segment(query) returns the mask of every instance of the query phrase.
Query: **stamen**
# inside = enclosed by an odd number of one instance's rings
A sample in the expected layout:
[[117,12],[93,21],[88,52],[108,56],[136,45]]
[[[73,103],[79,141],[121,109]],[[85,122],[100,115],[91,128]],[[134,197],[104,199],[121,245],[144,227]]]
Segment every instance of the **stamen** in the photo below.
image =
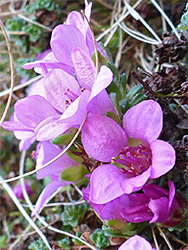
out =
[[79,96],[68,88],[67,88],[65,93],[63,94],[65,95],[69,98],[68,99],[72,100],[70,101],[72,102],[79,97]]
[[129,178],[131,174],[131,176],[135,176],[141,174],[148,169],[152,162],[152,154],[150,148],[147,148],[141,144],[137,147],[132,147],[128,146],[121,150],[119,156],[120,159],[116,159],[116,162],[127,167],[128,169],[127,171],[124,167],[121,171],[125,172],[126,170],[126,175],[128,174]]

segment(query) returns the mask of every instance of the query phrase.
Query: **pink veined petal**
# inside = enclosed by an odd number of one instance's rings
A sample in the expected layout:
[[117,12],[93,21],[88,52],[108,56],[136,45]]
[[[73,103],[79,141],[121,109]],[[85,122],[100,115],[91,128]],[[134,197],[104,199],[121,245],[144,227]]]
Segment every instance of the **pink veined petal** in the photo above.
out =
[[71,55],[74,66],[76,72],[76,76],[80,86],[85,88],[89,90],[91,90],[92,87],[94,83],[96,75],[96,70],[95,66],[93,62],[87,54],[79,48],[75,48],[77,49],[74,49]]
[[165,174],[172,169],[175,163],[176,156],[175,155],[175,151],[171,145],[164,141],[160,140],[156,140],[150,144],[150,148],[152,152],[152,162],[151,173],[150,178],[157,178]]
[[53,53],[54,52],[50,52],[44,57],[40,59],[33,62],[27,63],[22,66],[22,68],[26,69],[30,69],[34,68],[35,72],[39,74],[45,75],[43,69],[44,66],[47,70],[48,71],[52,69],[56,69],[58,68],[63,70],[69,74],[73,75],[74,74],[74,70],[73,67],[69,66],[66,64],[58,61],[55,57]]
[[125,207],[121,212],[122,217],[128,221],[128,222],[137,223],[138,223],[151,220],[153,215],[151,211],[148,209],[147,204],[143,204],[135,206],[134,205],[130,207]]
[[20,151],[24,150],[28,150],[30,146],[34,143],[36,139],[35,136],[25,139],[22,139],[19,144],[19,149]]
[[103,90],[109,86],[113,79],[113,74],[111,70],[107,67],[106,66],[102,66],[93,85],[91,92],[90,100],[94,98],[96,96]]
[[110,162],[112,158],[112,157],[116,157],[121,149],[122,149],[126,146],[128,139],[126,134],[122,128],[113,120],[109,118],[104,116],[99,116],[97,115],[92,117],[88,117],[83,127],[81,137],[82,142],[86,152],[90,157],[92,157],[97,160],[104,162]]
[[99,93],[99,94],[95,96],[91,99],[90,100],[87,106],[87,110],[92,113],[95,114],[104,115],[108,112],[113,112],[115,114],[118,112],[116,111],[112,101],[107,93],[105,89]]
[[105,204],[98,204],[91,202],[89,197],[90,187],[88,186],[89,187],[85,188],[82,189],[83,197],[90,205],[94,210],[96,214],[100,217],[101,212],[105,206]]
[[122,244],[118,250],[151,250],[153,249],[151,245],[147,240],[142,237],[138,235],[136,235],[132,237],[127,240]]
[[154,214],[152,220],[151,218],[150,223],[158,222],[162,223],[166,221],[169,215],[168,212],[168,205],[169,201],[167,197],[162,197],[158,199],[151,199],[151,200],[148,205],[148,206],[153,213]]
[[76,124],[81,124],[83,121],[85,117],[87,112],[86,107],[87,103],[89,98],[90,92],[89,90],[84,90],[78,98],[72,103],[68,107],[65,111],[60,118],[62,120],[64,119],[65,121],[72,122],[76,122]]
[[89,92],[88,90],[85,90],[66,110],[60,118],[60,119],[55,118],[57,117],[50,117],[39,124],[35,130],[37,140],[41,141],[45,140],[49,140],[58,136],[68,130],[69,128],[74,127],[78,128],[83,121],[87,113],[86,108]]
[[88,48],[85,42],[84,36],[82,34],[79,29],[72,25],[68,25],[62,24],[64,25],[59,25],[55,27],[52,33],[51,43],[51,47],[53,52],[55,56],[59,61],[71,66],[73,66],[73,64],[71,58],[71,54],[74,49],[78,47],[80,48],[88,54],[89,54]]
[[124,194],[119,197],[107,203],[106,205],[101,212],[100,217],[103,220],[114,220],[112,219],[120,220],[124,220],[124,219],[121,215],[121,210],[125,209],[130,206],[129,196],[125,194]]
[[168,211],[169,213],[172,206],[175,196],[175,186],[173,182],[172,181],[168,181],[169,191],[169,202],[168,207]]
[[37,95],[39,95],[45,98],[46,99],[47,99],[46,96],[46,94],[44,86],[44,78],[40,79],[42,80],[36,81],[36,82],[32,84],[31,88],[29,89],[28,96]]
[[126,178],[121,182],[121,186],[124,191],[124,193],[129,194],[133,192],[135,192],[141,189],[150,177],[151,167],[149,167],[149,168],[140,175],[139,175],[135,177],[130,178]]
[[14,131],[27,131],[32,132],[33,130],[33,128],[32,127],[28,127],[22,124],[21,122],[17,121],[6,121],[4,122],[3,122],[1,126],[5,129],[7,130]]
[[14,134],[16,138],[20,140],[23,139],[28,139],[35,136],[35,135],[33,131],[14,131]]
[[157,199],[161,197],[169,196],[169,192],[165,190],[159,186],[155,184],[147,184],[149,185],[145,185],[143,188],[144,194],[148,197],[152,198],[153,199]]
[[124,176],[119,169],[115,166],[111,164],[105,164],[107,165],[102,165],[95,169],[91,176],[90,181],[90,199],[93,203],[102,204],[109,202],[122,195],[124,192],[120,184],[121,182],[124,178]]
[[82,34],[84,37],[85,39],[86,35],[85,24],[82,16],[79,12],[75,11],[72,11],[68,16],[65,23],[66,25],[70,25],[74,26],[79,29]]
[[67,91],[67,89],[69,89],[77,95],[79,96],[81,92],[78,84],[74,77],[59,69],[55,69],[50,72],[44,77],[44,85],[46,93],[47,100],[59,111],[62,113],[66,110],[66,106],[65,101],[70,98],[65,95]]
[[[47,176],[53,175],[57,175],[60,177],[61,172],[66,168],[72,166],[76,166],[78,163],[74,161],[66,154],[64,154],[55,161],[48,166],[42,169],[37,172],[37,178],[40,179],[41,179]],[[55,145],[47,141],[40,143],[38,154],[37,157],[37,162],[36,169],[39,169],[40,167],[48,162],[54,158],[63,151],[62,150],[62,149]]]
[[50,117],[46,119],[37,126],[35,130],[36,138],[39,141],[49,140],[58,136],[66,131],[74,125],[71,123],[66,122],[66,123],[62,120],[60,120],[55,117]]
[[147,146],[153,141],[157,139],[162,129],[163,121],[162,111],[160,105],[156,102],[152,100],[145,100],[131,108],[126,112],[123,118],[123,127],[127,133],[129,137],[134,138],[140,140]]
[[66,185],[70,184],[70,182],[62,181],[53,181],[49,183],[44,189],[40,195],[36,203],[35,209],[32,211],[31,216],[34,216],[44,205],[49,198],[53,193],[55,191],[59,188]]
[[58,114],[58,112],[52,107],[48,101],[41,96],[37,95],[32,95],[34,96],[29,96],[25,98],[18,100],[14,106],[17,119],[24,125],[30,127],[34,128],[41,122],[47,118],[51,116],[57,116]]

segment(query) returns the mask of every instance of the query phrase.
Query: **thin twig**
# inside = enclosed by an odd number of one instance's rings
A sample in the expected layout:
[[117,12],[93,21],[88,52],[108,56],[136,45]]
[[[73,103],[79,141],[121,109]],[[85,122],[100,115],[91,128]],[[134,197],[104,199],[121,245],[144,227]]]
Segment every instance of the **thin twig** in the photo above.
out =
[[161,235],[164,239],[168,246],[170,250],[174,250],[170,242],[165,234],[161,228],[156,224],[155,224],[159,231]]
[[[27,81],[14,87],[13,89],[13,93],[14,92],[27,86],[31,84],[32,83],[37,81],[43,77],[44,76],[40,75],[35,77],[34,78]],[[8,90],[5,90],[1,92],[0,93],[0,97],[7,95],[10,91],[10,89],[6,89]]]
[[50,32],[52,31],[52,29],[42,24],[32,20],[32,19],[29,18],[21,14],[18,14],[18,18],[19,17],[27,21],[28,22],[40,27]]
[[[122,22],[129,14],[129,12],[126,12],[125,15],[121,16],[116,23],[114,23],[111,27],[107,29],[101,34],[97,37],[96,41],[99,41],[107,34]],[[132,8],[136,8],[140,3],[141,1],[142,3],[142,0],[138,0],[132,7]]]
[[160,250],[156,237],[153,225],[151,225],[153,238],[154,240],[155,245],[156,249],[156,250]]
[[0,125],[1,125],[5,118],[8,112],[9,106],[10,108],[13,93],[14,83],[15,74],[14,67],[13,55],[10,42],[7,32],[3,23],[1,19],[0,20],[0,24],[2,31],[3,31],[6,42],[7,47],[10,61],[11,77],[10,90],[8,100],[4,111],[0,121]]
[[175,34],[180,41],[180,36],[177,31],[175,27],[171,21],[166,14],[155,0],[151,0],[151,1],[156,8],[161,14],[162,15],[163,15],[165,19]]
[[[80,201],[72,202],[59,202],[49,203],[45,205],[44,206],[44,207],[48,207],[61,206],[72,206],[82,204],[87,202],[84,200],[78,200]],[[23,203],[21,203],[23,207],[28,207],[28,205]],[[35,206],[36,205],[32,206],[35,207]]]

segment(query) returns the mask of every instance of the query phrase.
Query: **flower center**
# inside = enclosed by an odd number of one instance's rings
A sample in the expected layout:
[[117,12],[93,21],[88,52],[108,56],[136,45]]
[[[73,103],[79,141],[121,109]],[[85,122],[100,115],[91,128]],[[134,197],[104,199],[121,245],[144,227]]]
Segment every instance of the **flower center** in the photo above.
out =
[[140,144],[139,146],[135,147],[127,146],[122,150],[120,151],[119,158],[121,159],[116,159],[115,161],[120,164],[126,166],[120,169],[120,170],[128,176],[126,177],[133,177],[141,174],[148,169],[152,162],[152,154],[150,148],[148,148]]

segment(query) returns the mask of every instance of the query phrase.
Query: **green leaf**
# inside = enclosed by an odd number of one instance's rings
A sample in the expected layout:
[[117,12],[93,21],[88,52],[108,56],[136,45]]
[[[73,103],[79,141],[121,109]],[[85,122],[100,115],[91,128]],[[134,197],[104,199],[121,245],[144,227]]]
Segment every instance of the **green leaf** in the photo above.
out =
[[64,211],[61,218],[63,222],[63,225],[69,225],[73,227],[77,227],[79,225],[88,209],[89,205],[86,203],[81,204],[75,205],[65,206]]
[[61,175],[61,179],[67,181],[73,181],[75,182],[82,179],[88,172],[89,174],[89,172],[86,167],[85,165],[81,164],[67,168],[63,171],[62,171]]
[[128,100],[131,100],[135,95],[136,97],[136,93],[137,94],[141,91],[143,90],[143,86],[141,85],[135,85],[129,92],[127,95]]
[[[105,221],[106,225],[103,225],[102,228],[105,232],[105,235],[115,237],[129,237],[133,236],[143,230],[147,224],[145,223],[128,223],[123,222],[123,223],[117,220],[111,220],[109,221]],[[122,224],[124,223],[124,225]]]
[[57,241],[57,242],[59,246],[60,247],[64,249],[65,250],[70,250],[71,248],[70,243],[71,243],[69,238],[67,237],[66,237],[62,239]]
[[7,241],[6,243],[7,239],[6,235],[1,235],[0,238],[0,249],[7,248]]
[[29,25],[23,27],[23,31],[25,31],[29,36],[31,42],[35,42],[39,39],[41,34],[42,34],[42,28],[41,28],[38,26],[33,24],[29,24]]
[[132,101],[130,107],[132,107],[141,102],[144,100],[146,100],[148,97],[144,94],[138,94]]
[[67,151],[67,155],[73,160],[81,164],[83,161],[83,159],[79,156],[75,154],[73,153],[75,152]]
[[91,240],[95,243],[96,247],[100,249],[104,249],[106,247],[110,245],[110,241],[108,237],[105,235],[104,231],[98,228],[99,229],[97,229],[93,232],[94,233],[90,235]]
[[[101,54],[98,50],[97,52],[98,56],[98,60],[99,68],[100,69],[102,65],[106,65],[106,60]],[[95,65],[96,65],[96,55],[95,51],[92,55],[92,59]]]
[[107,62],[106,66],[111,69],[111,70],[113,74],[113,82],[117,83],[119,78],[119,75],[118,70],[114,64],[110,62]]
[[48,249],[45,244],[41,238],[40,238],[37,240],[32,242],[28,247],[28,249],[33,250],[48,250]]
[[113,219],[114,220],[110,220],[106,221],[106,225],[107,225],[112,228],[117,230],[121,230],[125,228],[127,224],[127,223],[124,222],[119,220]]
[[56,145],[57,145],[61,146],[59,145],[69,144],[69,143],[73,138],[77,130],[75,128],[71,128],[72,132],[73,133],[67,134],[63,134],[51,140],[52,143]]
[[126,78],[126,73],[124,73],[120,75],[119,80],[119,85],[122,96],[122,98],[124,98],[126,94],[126,89],[127,85]]

